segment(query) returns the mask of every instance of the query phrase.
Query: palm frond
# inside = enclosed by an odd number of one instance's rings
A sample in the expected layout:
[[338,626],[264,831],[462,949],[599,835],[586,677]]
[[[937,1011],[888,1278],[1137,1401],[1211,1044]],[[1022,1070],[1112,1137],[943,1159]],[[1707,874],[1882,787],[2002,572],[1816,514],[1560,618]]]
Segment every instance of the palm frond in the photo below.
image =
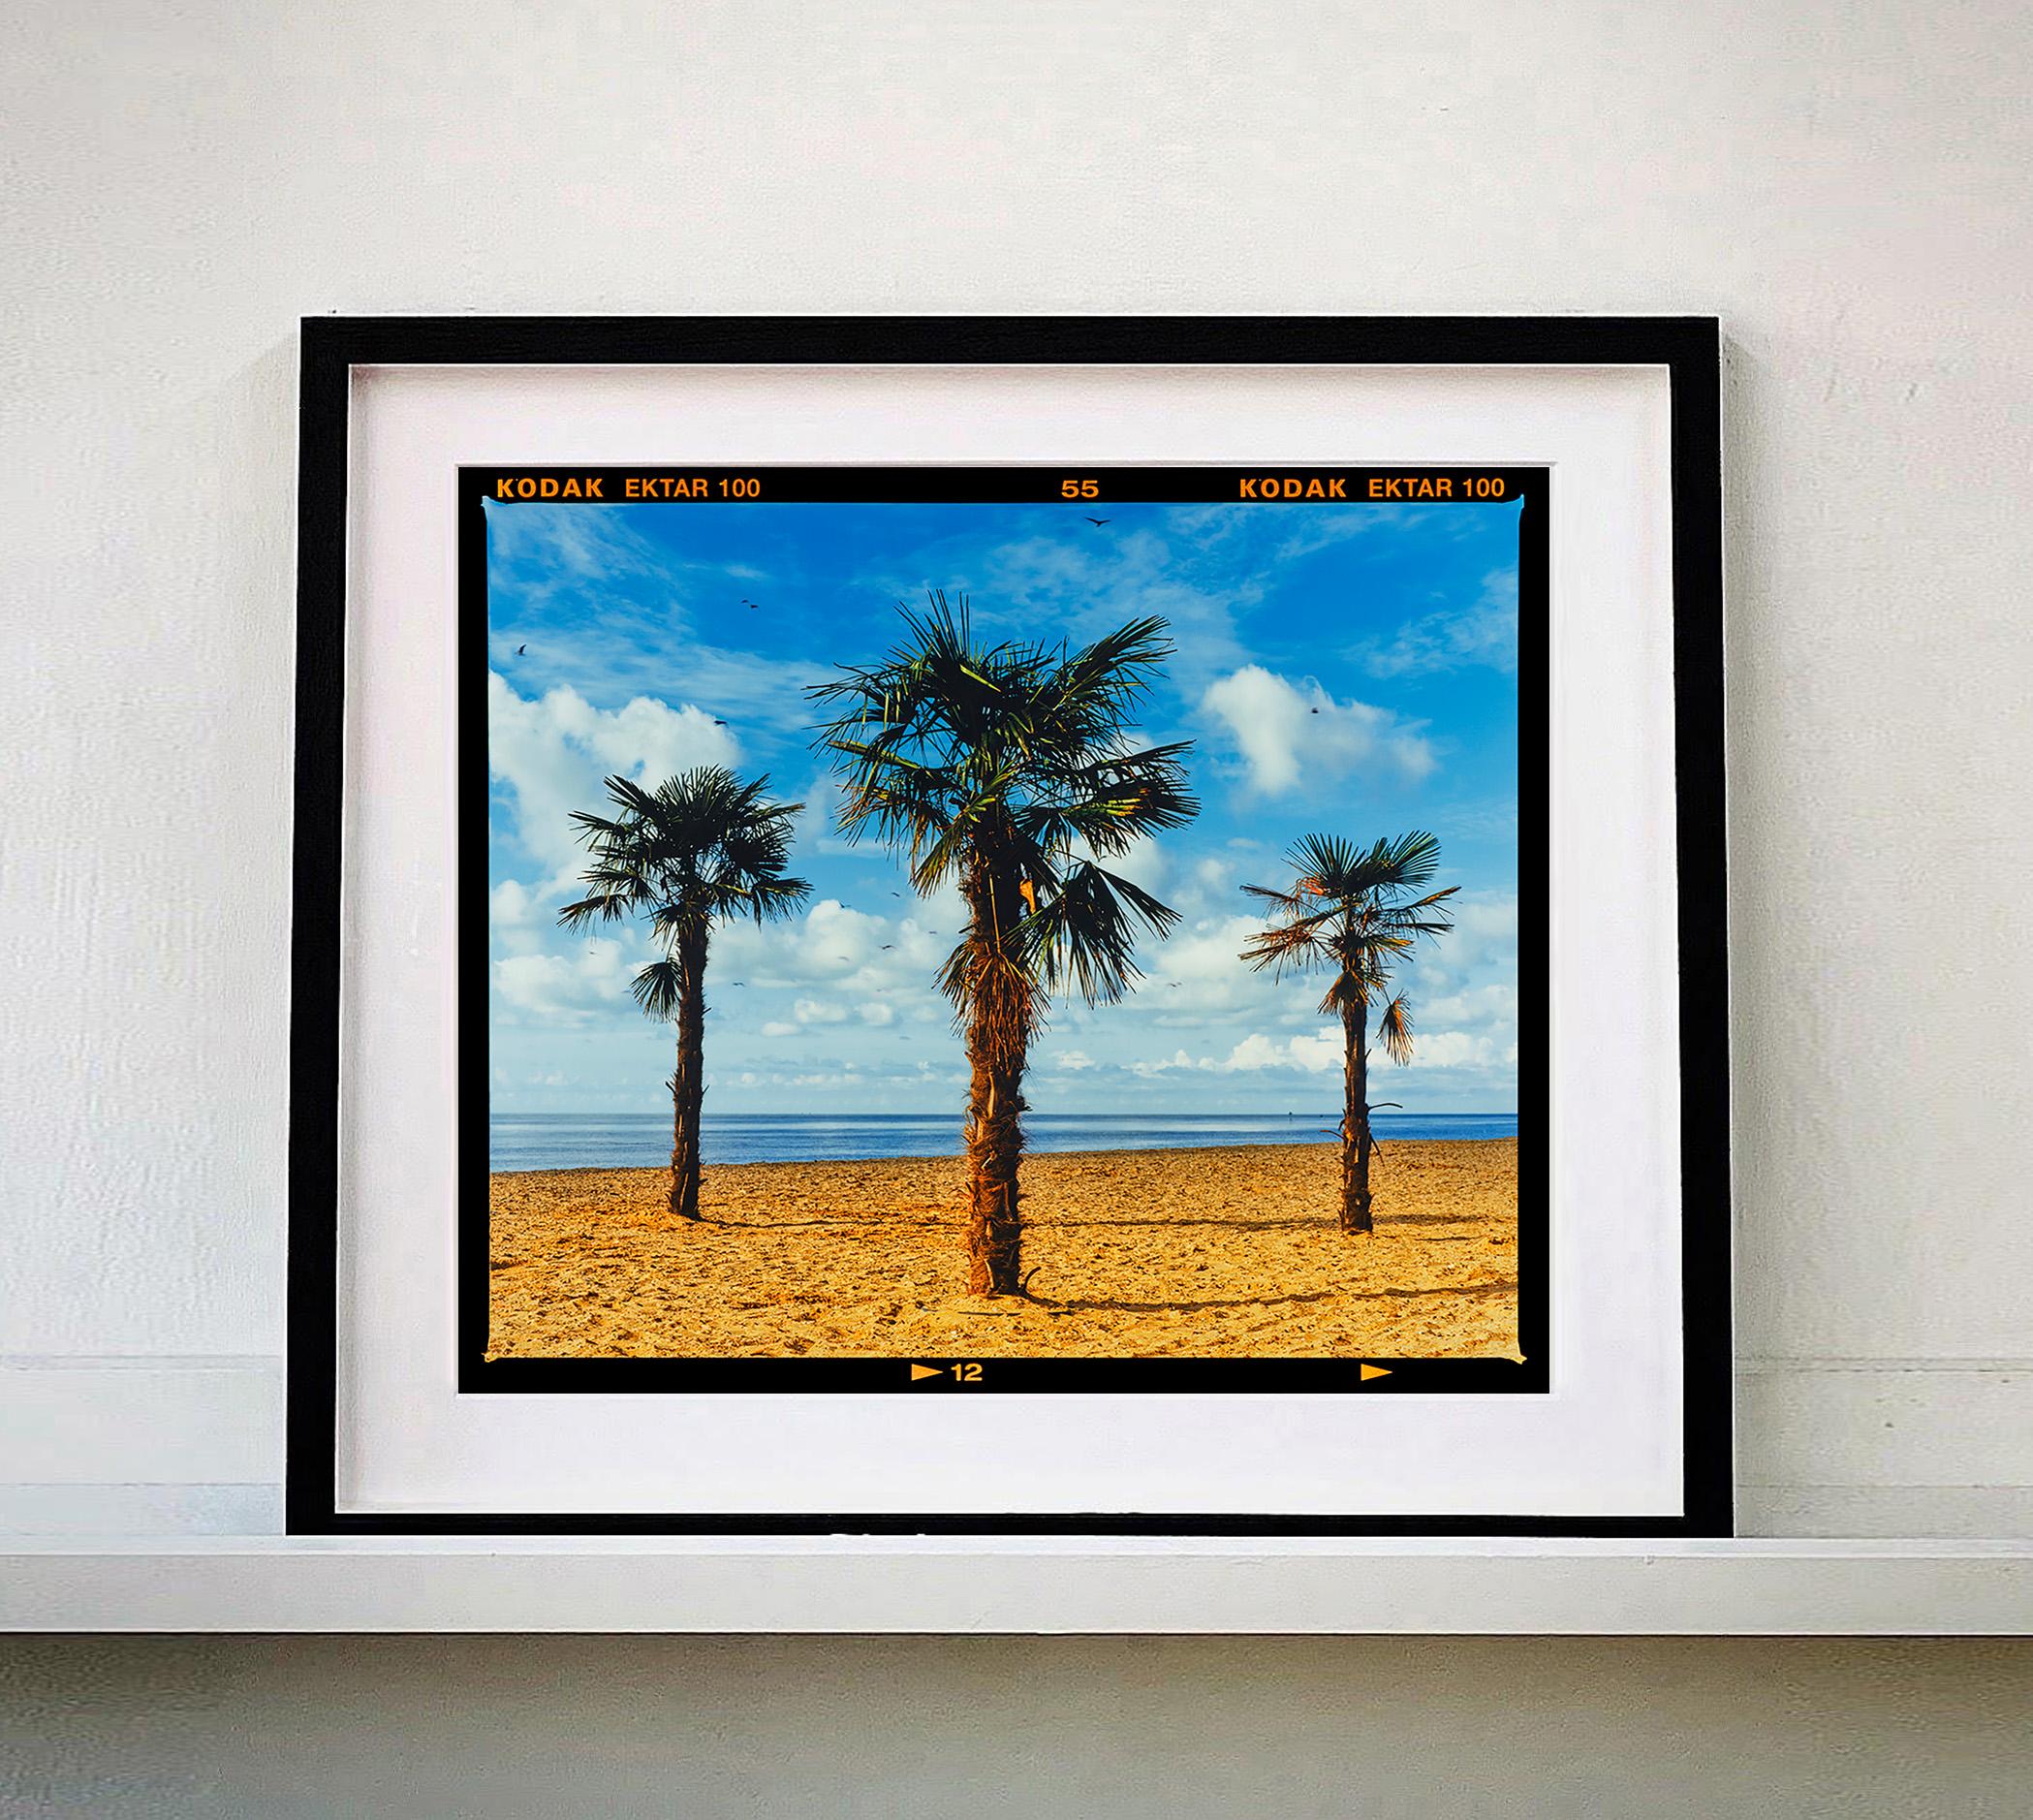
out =
[[[670,950],[703,937],[715,922],[736,916],[764,920],[788,914],[810,894],[807,882],[786,874],[794,822],[803,804],[769,800],[767,776],[742,779],[722,767],[703,767],[675,773],[649,788],[617,774],[604,780],[612,814],[573,811],[576,835],[589,850],[584,897],[562,907],[559,922],[574,927],[646,913],[653,934]],[[631,991],[650,1016],[669,1017],[682,985],[669,956],[637,974]]]
[[922,610],[900,609],[904,637],[878,663],[842,670],[807,693],[831,713],[813,737],[846,793],[836,822],[846,838],[876,837],[907,860],[912,884],[922,894],[957,881],[971,905],[967,931],[941,970],[940,986],[963,1017],[1021,1029],[1043,1017],[1049,993],[1070,988],[1095,1004],[1120,997],[1137,975],[1134,951],[1138,931],[1162,937],[1178,920],[1166,904],[1093,862],[1119,857],[1154,831],[1181,826],[1199,812],[1184,768],[1189,742],[1135,746],[1131,714],[1172,648],[1160,619],[1135,619],[1077,650],[1040,641],[986,642],[977,636],[966,599],[934,590]]
[[[1431,833],[1416,832],[1361,846],[1342,837],[1316,832],[1300,837],[1284,856],[1295,874],[1291,889],[1245,885],[1244,892],[1267,910],[1267,925],[1246,940],[1240,957],[1282,979],[1284,972],[1330,968],[1330,977],[1317,1008],[1322,1016],[1342,1016],[1365,1009],[1388,991],[1392,965],[1412,955],[1421,937],[1443,935],[1454,926],[1445,904],[1458,887],[1426,891],[1438,864],[1439,843]],[[1378,1030],[1388,1052],[1400,1061],[1411,1053],[1411,1020],[1402,992],[1386,1003]]]
[[1163,939],[1182,921],[1178,913],[1131,881],[1089,862],[1079,862],[1068,869],[1054,894],[1020,924],[1018,943],[1036,976],[1048,990],[1077,989],[1086,1003],[1097,1005],[1118,1002],[1142,973],[1134,957],[1138,928]]
[[667,1020],[672,1017],[678,1005],[683,984],[681,971],[676,962],[667,957],[646,964],[636,975],[631,985],[631,994],[646,1014],[657,1019]]
[[1258,971],[1269,970],[1278,981],[1288,973],[1301,973],[1328,962],[1333,956],[1323,938],[1324,919],[1314,918],[1274,925],[1248,937],[1241,955]]
[[1392,1060],[1402,1067],[1412,1059],[1414,1035],[1411,1016],[1403,993],[1399,992],[1387,1003],[1380,1015],[1377,1029],[1378,1037]]

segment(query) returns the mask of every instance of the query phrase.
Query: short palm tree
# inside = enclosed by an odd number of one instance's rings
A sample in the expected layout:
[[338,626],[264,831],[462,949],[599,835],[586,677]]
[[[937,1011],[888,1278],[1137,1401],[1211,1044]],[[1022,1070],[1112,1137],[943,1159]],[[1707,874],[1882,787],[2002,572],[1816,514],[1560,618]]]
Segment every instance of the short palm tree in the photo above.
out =
[[593,858],[581,877],[589,895],[561,909],[559,921],[572,928],[645,913],[664,957],[640,969],[631,992],[647,1016],[677,1024],[677,1064],[668,1083],[674,1107],[670,1210],[682,1218],[698,1219],[701,1174],[700,1122],[703,1098],[704,986],[711,928],[718,922],[747,917],[759,924],[790,915],[810,894],[806,881],[786,875],[793,820],[803,804],[767,801],[768,778],[743,781],[722,767],[682,771],[649,791],[617,775],[605,780],[615,812],[610,818],[576,810],[572,818]]
[[907,857],[912,886],[923,894],[954,880],[967,905],[967,924],[938,977],[964,1035],[972,1078],[965,1134],[970,1169],[969,1290],[994,1296],[1023,1293],[1018,1177],[1027,1051],[1055,992],[1072,987],[1090,1005],[1118,1001],[1140,973],[1133,953],[1138,926],[1161,937],[1179,922],[1178,914],[1106,865],[1153,831],[1183,826],[1197,811],[1182,766],[1190,741],[1139,747],[1131,743],[1131,713],[1172,648],[1162,619],[1138,619],[1081,648],[1016,640],[992,645],[975,636],[964,597],[953,611],[937,590],[923,614],[902,612],[907,637],[873,667],[852,668],[810,693],[838,711],[817,737],[845,785],[838,825],[851,841],[871,833]]
[[1383,998],[1376,1033],[1390,1058],[1403,1066],[1413,1054],[1413,1026],[1403,991],[1388,996],[1392,966],[1411,955],[1420,935],[1440,935],[1454,926],[1443,904],[1457,888],[1427,891],[1438,863],[1439,842],[1431,833],[1415,832],[1363,848],[1337,837],[1312,833],[1296,843],[1285,856],[1296,876],[1291,890],[1244,887],[1270,911],[1270,926],[1248,941],[1242,957],[1275,975],[1326,970],[1332,975],[1319,1011],[1339,1017],[1345,1033],[1341,1230],[1361,1235],[1373,1231],[1369,1165],[1373,1147],[1368,1092],[1368,1013],[1373,1002]]

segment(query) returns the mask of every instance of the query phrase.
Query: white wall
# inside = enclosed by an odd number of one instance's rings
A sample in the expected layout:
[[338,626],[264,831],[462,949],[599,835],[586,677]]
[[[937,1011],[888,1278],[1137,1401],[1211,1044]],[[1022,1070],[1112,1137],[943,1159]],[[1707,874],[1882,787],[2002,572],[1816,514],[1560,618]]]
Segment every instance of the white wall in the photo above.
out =
[[0,1339],[14,1434],[0,1525],[272,1527],[282,1271],[294,326],[298,313],[398,311],[1718,312],[1728,328],[1732,836],[1745,1519],[1766,1530],[1980,1532],[2033,1529],[2033,961],[2027,678],[2033,674],[2028,68],[2033,17],[2017,0],[1329,5],[1006,3],[451,5],[16,2],[4,384],[5,769]]

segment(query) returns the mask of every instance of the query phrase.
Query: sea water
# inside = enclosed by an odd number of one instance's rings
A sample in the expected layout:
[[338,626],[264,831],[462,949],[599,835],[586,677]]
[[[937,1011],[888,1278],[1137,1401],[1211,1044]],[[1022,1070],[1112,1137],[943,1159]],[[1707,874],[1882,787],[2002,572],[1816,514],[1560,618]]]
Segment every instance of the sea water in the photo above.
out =
[[[959,1154],[961,1118],[954,1114],[707,1114],[703,1117],[703,1152],[705,1163],[852,1160]],[[1030,1114],[1023,1121],[1027,1148],[1035,1153],[1331,1142],[1337,1135],[1338,1113],[1331,1109],[1280,1114]],[[490,1172],[667,1165],[672,1138],[669,1114],[498,1114],[490,1116]],[[1371,1123],[1378,1138],[1481,1140],[1516,1137],[1516,1114],[1404,1114],[1378,1113]]]

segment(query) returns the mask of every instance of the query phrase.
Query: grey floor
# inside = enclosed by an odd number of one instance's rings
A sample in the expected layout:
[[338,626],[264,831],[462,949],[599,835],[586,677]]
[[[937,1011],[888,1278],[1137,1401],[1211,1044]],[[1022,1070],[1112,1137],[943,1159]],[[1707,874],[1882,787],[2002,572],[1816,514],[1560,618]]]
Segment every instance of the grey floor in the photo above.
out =
[[2033,1642],[1360,1640],[416,1638],[10,1639],[0,1643],[0,1815],[1385,1815],[2022,1816],[2033,1810]]

